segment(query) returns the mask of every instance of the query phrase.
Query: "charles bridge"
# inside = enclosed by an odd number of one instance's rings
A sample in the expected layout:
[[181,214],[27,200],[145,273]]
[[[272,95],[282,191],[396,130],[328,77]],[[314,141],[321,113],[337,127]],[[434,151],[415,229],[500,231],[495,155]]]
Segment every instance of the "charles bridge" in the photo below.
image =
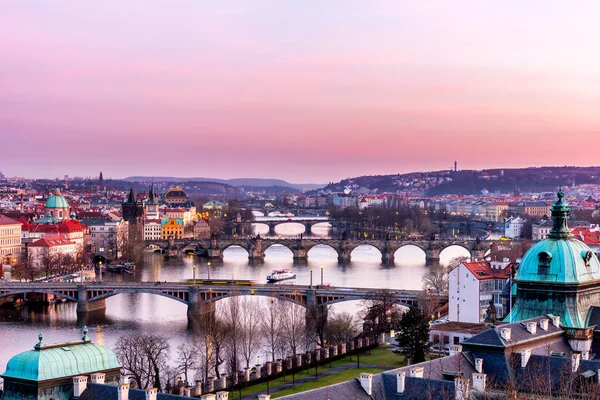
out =
[[[77,303],[77,313],[84,313],[105,309],[107,298],[124,293],[147,293],[168,298],[188,306],[188,320],[193,321],[199,318],[214,315],[216,308],[216,301],[229,297],[242,295],[265,296],[291,302],[306,308],[307,323],[316,319],[326,319],[328,306],[340,302],[356,300],[377,299],[383,289],[337,287],[306,285],[274,285],[232,281],[227,284],[211,284],[204,282],[198,285],[187,283],[168,282],[158,284],[154,282],[133,282],[129,283],[103,282],[88,284],[60,282],[6,282],[0,284],[0,298],[20,296],[24,298],[33,293],[53,296]],[[381,295],[400,305],[406,306],[417,305],[423,292],[416,290],[390,290]],[[447,294],[431,294],[427,296],[442,305],[448,301]]]
[[258,236],[250,238],[235,238],[215,237],[208,239],[175,239],[147,242],[148,249],[163,252],[169,257],[173,257],[187,253],[201,254],[213,259],[222,259],[225,250],[230,247],[237,246],[244,248],[248,253],[250,260],[264,260],[266,250],[273,245],[282,245],[292,251],[294,260],[306,260],[311,249],[318,245],[327,245],[337,252],[339,262],[350,262],[352,251],[357,247],[367,245],[372,246],[380,251],[382,263],[393,263],[396,251],[405,246],[415,246],[419,248],[425,253],[427,261],[438,261],[443,250],[452,246],[460,246],[467,250],[473,258],[483,258],[487,252],[495,246],[504,245],[511,245],[511,243],[491,240],[453,240],[449,239],[431,240],[414,240],[378,239],[368,240],[321,238],[264,238]]

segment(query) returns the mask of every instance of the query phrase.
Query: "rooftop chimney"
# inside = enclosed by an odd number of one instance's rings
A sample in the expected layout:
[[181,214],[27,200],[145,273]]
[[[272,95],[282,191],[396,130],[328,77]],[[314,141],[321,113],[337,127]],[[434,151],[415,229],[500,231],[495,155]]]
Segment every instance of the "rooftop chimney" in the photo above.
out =
[[510,341],[511,337],[511,328],[501,328],[500,331],[501,337],[506,341]]
[[460,375],[455,378],[455,400],[467,400],[470,398],[469,393],[469,379],[464,377],[465,376]]
[[584,360],[589,360],[590,352],[589,350],[585,350],[587,351],[582,351],[581,354],[581,359]]
[[449,347],[449,352],[451,356],[462,352],[462,346],[460,345],[453,345]]
[[573,373],[577,372],[579,369],[580,364],[580,360],[581,354],[579,353],[572,353],[571,358],[572,363],[571,364]]
[[118,387],[118,393],[117,400],[128,400],[129,388],[129,383],[121,383]]
[[424,367],[414,367],[409,369],[409,377],[422,378],[423,378]]
[[361,373],[360,376],[359,380],[362,387],[369,396],[373,395],[372,394],[372,380],[373,374],[365,373]]
[[228,398],[229,392],[224,391],[220,391],[216,393],[216,399],[219,400],[228,400]]
[[90,376],[91,379],[91,383],[96,384],[104,384],[105,382],[105,373],[92,373]]
[[157,395],[158,389],[156,388],[150,388],[146,390],[145,396],[146,400],[155,400],[157,399]]
[[560,316],[553,316],[552,319],[553,325],[556,327],[560,327]]
[[537,323],[532,321],[526,323],[526,327],[527,331],[533,335],[535,335],[537,330]]
[[539,325],[540,323],[540,328],[545,331],[549,330],[548,329],[549,323],[549,319],[545,319],[547,318],[540,320]]
[[485,392],[486,386],[487,375],[482,373],[473,373],[472,375],[473,385],[473,389],[481,392]]
[[531,351],[530,349],[520,350],[521,360],[521,367],[524,368],[526,367],[529,359],[531,355]]
[[405,373],[404,371],[397,374],[397,393],[404,393],[405,387],[405,383],[406,371]]
[[79,398],[86,389],[87,387],[87,383],[88,379],[87,376],[77,376],[73,377],[73,395],[75,398]]
[[475,358],[475,368],[478,373],[482,373],[483,372],[483,368],[482,363],[483,365],[483,359],[479,358]]

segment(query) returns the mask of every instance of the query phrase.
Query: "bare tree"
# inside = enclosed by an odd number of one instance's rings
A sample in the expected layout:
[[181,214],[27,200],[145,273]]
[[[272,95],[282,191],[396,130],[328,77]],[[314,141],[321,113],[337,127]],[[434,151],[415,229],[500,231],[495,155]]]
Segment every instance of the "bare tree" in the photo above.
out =
[[228,321],[227,328],[228,333],[226,345],[227,349],[227,362],[230,375],[234,385],[237,384],[239,365],[240,315],[240,296],[232,295],[228,300],[228,305],[225,311],[226,319]]
[[143,334],[129,334],[119,338],[116,344],[116,353],[123,369],[134,378],[139,388],[156,387],[160,390],[161,386],[160,379],[160,370],[165,367],[169,346],[167,339],[161,335]]
[[306,322],[305,318],[306,316],[305,311],[302,307],[290,302],[281,302],[282,309],[281,318],[282,329],[281,330],[283,341],[291,351],[294,356],[299,352],[300,348],[304,342],[306,334]]
[[261,313],[260,323],[263,336],[266,340],[265,346],[271,355],[271,361],[275,363],[277,350],[280,346],[282,341],[282,320],[280,300],[276,299],[271,299],[267,302],[267,306],[265,311]]
[[439,264],[435,264],[430,266],[427,272],[423,275],[422,279],[423,289],[426,291],[430,291],[443,292],[448,290],[448,269]]
[[381,289],[372,292],[368,297],[361,301],[362,307],[360,313],[360,318],[366,320],[373,332],[374,335],[388,330],[400,320],[402,314],[399,306],[395,304],[395,299],[394,292],[389,289]]
[[185,380],[185,384],[189,384],[188,375],[189,371],[198,368],[198,363],[197,350],[194,346],[184,343],[178,347],[177,367],[176,371],[183,374]]
[[220,367],[224,362],[224,356],[228,335],[228,325],[225,323],[215,318],[214,314],[209,313],[202,317],[198,322],[198,326],[200,330],[200,339],[195,343],[200,359],[200,370],[203,380],[206,380],[210,374],[214,372],[214,376],[218,378],[220,375]]
[[243,296],[240,303],[241,309],[239,314],[240,326],[240,339],[242,355],[246,363],[246,367],[250,367],[250,364],[259,350],[261,337],[260,332],[260,327],[259,323],[260,319],[260,309],[258,304],[254,300],[248,296]]
[[349,313],[344,312],[336,314],[330,317],[326,328],[325,333],[328,343],[337,344],[349,342],[357,336],[359,332],[359,323],[356,318],[356,317]]

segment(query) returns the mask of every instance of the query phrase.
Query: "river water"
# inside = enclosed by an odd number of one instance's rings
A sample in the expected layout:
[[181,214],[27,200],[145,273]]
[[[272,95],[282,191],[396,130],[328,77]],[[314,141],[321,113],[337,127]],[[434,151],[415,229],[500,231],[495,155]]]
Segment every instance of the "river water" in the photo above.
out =
[[[189,330],[185,305],[170,299],[149,294],[123,294],[107,299],[105,313],[95,314],[86,321],[78,321],[75,303],[62,303],[46,306],[25,306],[17,308],[0,308],[0,373],[5,371],[7,361],[17,353],[32,349],[37,342],[37,333],[44,332],[44,344],[78,340],[81,336],[81,325],[87,322],[89,331],[88,335],[94,342],[112,347],[121,335],[135,332],[158,333],[169,337],[173,353],[179,344],[191,340],[194,334]],[[421,276],[427,269],[424,253],[419,248],[407,246],[397,251],[394,265],[382,265],[379,250],[363,245],[353,251],[351,262],[345,265],[338,264],[337,255],[334,250],[326,246],[317,246],[309,252],[308,262],[302,264],[294,263],[291,250],[280,246],[273,246],[267,250],[264,262],[249,264],[245,249],[232,247],[226,250],[222,261],[212,261],[210,267],[210,278],[237,279],[249,279],[264,282],[267,275],[274,269],[288,268],[297,274],[296,284],[309,284],[311,267],[313,271],[313,284],[320,283],[320,271],[323,266],[324,280],[334,286],[409,289],[421,289]],[[165,260],[161,254],[148,253],[134,275],[104,273],[103,280],[128,281],[176,281],[191,279],[195,264],[197,277],[207,277],[209,272],[207,260],[191,256]],[[304,229],[300,225],[287,224],[276,228],[277,235],[286,236],[296,236]],[[441,264],[455,257],[469,254],[461,247],[451,247],[441,253]],[[347,302],[334,305],[331,312],[346,312],[357,313],[359,308],[358,302]],[[313,236],[327,236],[327,228],[320,225],[313,227]],[[262,235],[268,227],[258,227]]]

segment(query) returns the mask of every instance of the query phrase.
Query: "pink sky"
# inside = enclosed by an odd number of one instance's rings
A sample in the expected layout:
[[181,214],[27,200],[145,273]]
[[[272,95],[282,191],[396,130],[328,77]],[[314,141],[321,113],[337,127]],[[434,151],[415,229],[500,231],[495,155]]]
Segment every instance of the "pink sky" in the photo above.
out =
[[600,135],[600,54],[598,50],[600,3],[595,1],[571,3],[562,1],[519,1],[483,2],[479,0],[422,2],[342,0],[266,1],[217,1],[179,0],[82,2],[77,0],[63,0],[58,4],[7,0],[0,14],[0,136],[3,149],[0,170],[8,175],[40,177],[95,175],[103,169],[105,176],[154,175],[280,178],[295,182],[328,182],[352,176],[450,168],[455,159],[461,168],[511,167],[537,165],[596,165]]

